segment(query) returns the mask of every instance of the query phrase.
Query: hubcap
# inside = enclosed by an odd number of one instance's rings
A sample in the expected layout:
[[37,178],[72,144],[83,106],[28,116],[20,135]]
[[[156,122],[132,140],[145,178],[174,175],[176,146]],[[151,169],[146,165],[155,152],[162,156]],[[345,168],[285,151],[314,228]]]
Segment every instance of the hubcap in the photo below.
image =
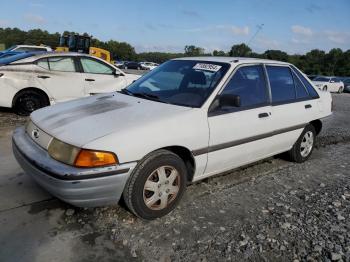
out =
[[300,152],[303,157],[307,157],[310,153],[313,147],[314,140],[314,136],[312,132],[310,131],[309,131],[305,133],[301,143],[300,150]]
[[180,187],[180,176],[178,172],[174,167],[170,166],[161,166],[152,172],[147,179],[144,186],[143,193],[144,202],[149,209],[156,210],[160,210],[166,208],[171,202],[175,200],[179,191]]

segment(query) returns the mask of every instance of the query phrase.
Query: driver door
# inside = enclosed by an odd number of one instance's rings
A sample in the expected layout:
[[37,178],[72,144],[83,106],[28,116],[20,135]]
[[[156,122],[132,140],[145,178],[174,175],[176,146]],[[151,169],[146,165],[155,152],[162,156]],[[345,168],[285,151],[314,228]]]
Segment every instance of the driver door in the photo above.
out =
[[246,164],[253,162],[264,157],[269,153],[268,149],[271,142],[270,136],[273,132],[272,119],[268,88],[266,83],[264,69],[262,65],[244,65],[237,69],[219,96],[229,94],[239,96],[242,104],[238,107],[219,107],[208,113],[208,119],[210,131],[210,138],[208,152],[208,162],[205,176],[209,176],[213,174],[222,172]]

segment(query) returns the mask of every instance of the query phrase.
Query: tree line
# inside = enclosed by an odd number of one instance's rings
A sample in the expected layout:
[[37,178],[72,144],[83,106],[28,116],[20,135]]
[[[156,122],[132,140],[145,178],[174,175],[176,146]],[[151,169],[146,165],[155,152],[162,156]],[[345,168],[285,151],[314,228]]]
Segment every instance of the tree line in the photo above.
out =
[[[244,43],[233,45],[229,51],[215,50],[211,53],[205,52],[204,48],[199,47],[192,45],[185,46],[183,53],[149,52],[136,53],[135,48],[128,43],[112,40],[106,41],[102,41],[96,38],[92,38],[92,46],[102,48],[111,52],[112,56],[115,60],[152,61],[152,62],[161,63],[170,59],[186,56],[223,56],[246,57],[269,59],[289,62],[295,65],[307,74],[324,75],[350,76],[350,49],[344,52],[339,48],[334,48],[327,52],[318,49],[314,49],[304,54],[295,54],[291,55],[281,50],[267,50],[262,53],[254,53],[251,48]],[[44,44],[56,48],[59,42],[60,33],[50,33],[46,30],[36,29],[25,31],[15,28],[0,28],[0,44],[4,44],[7,48],[16,44],[30,44],[37,45]],[[74,33],[66,31],[63,34]]]

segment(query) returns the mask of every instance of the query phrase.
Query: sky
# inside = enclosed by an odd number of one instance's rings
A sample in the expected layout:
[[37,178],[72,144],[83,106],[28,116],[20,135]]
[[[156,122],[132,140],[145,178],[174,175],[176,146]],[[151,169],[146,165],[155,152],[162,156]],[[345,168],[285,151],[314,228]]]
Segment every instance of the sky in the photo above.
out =
[[0,11],[0,27],[17,27],[23,30],[38,28],[52,32],[74,31],[82,33],[87,32],[97,38],[104,41],[111,39],[122,42],[127,42],[134,46],[137,52],[150,51],[183,52],[185,45],[195,45],[205,48],[207,52],[218,50],[228,51],[233,44],[246,43],[256,52],[263,52],[268,49],[279,49],[292,54],[296,53],[301,54],[316,48],[328,51],[332,48],[338,47],[344,50],[350,49],[350,0],[218,0],[126,0],[122,1],[116,0],[67,0],[52,1],[38,0],[2,0]]

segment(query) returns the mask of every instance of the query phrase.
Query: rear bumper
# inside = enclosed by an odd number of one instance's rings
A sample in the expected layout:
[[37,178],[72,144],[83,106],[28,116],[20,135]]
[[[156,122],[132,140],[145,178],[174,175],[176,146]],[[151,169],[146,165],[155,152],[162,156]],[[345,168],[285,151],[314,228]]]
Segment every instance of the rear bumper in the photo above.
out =
[[115,166],[90,169],[77,168],[63,164],[51,158],[46,151],[36,144],[25,132],[24,128],[18,128],[14,131],[13,138],[13,152],[18,162],[26,173],[30,175],[36,182],[53,195],[62,200],[73,205],[83,207],[92,207],[117,204],[122,194],[125,185],[137,162]]

